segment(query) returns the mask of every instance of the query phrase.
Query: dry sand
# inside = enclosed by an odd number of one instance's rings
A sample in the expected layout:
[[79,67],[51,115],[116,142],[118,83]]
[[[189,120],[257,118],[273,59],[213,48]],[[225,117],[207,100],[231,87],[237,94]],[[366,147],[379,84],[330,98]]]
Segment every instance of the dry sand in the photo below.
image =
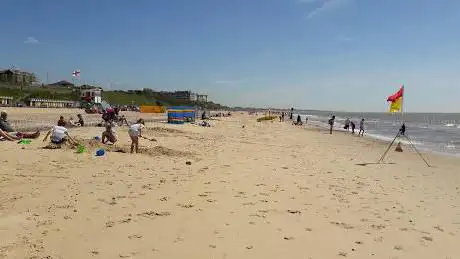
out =
[[[108,151],[104,157],[94,157],[95,144],[87,141],[100,133],[100,128],[72,129],[72,134],[86,140],[87,153],[77,154],[71,149],[43,150],[41,140],[34,140],[29,146],[10,142],[0,142],[1,162],[0,187],[0,258],[236,258],[319,258],[396,258],[407,259],[460,258],[460,160],[425,154],[434,167],[429,169],[407,146],[404,153],[389,152],[387,161],[394,163],[381,165],[357,165],[362,163],[375,162],[387,146],[379,142],[338,133],[331,136],[327,132],[294,127],[288,123],[270,122],[257,123],[255,116],[240,115],[213,121],[213,128],[184,125],[151,124],[145,135],[156,137],[158,142],[141,141],[144,153],[133,155]],[[125,128],[119,128],[120,143],[111,149],[127,149],[129,144]]]

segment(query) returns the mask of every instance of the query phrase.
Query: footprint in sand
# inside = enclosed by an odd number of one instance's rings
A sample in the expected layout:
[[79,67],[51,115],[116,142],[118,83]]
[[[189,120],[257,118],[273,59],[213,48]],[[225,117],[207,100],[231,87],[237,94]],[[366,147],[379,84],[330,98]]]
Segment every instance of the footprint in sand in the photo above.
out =
[[353,229],[354,227],[348,224],[340,222],[331,222],[329,223],[340,227],[341,227],[345,229]]
[[128,236],[129,239],[140,239],[144,236],[137,234],[132,235]]
[[107,221],[109,222],[106,222],[105,226],[108,228],[110,228],[114,226],[115,224],[115,222],[111,221]]
[[138,213],[137,216],[140,216],[153,219],[153,218],[158,217],[166,216],[170,216],[172,214],[169,212],[161,212],[149,211],[145,211],[147,212]]
[[127,219],[123,219],[118,222],[120,223],[129,223],[133,220],[130,218],[125,218]]
[[177,204],[177,206],[179,206],[183,208],[193,208],[194,206],[194,205],[190,203],[186,204],[179,204],[181,203]]
[[399,251],[403,250],[403,247],[399,245],[395,245],[393,248],[396,250],[400,250]]
[[444,230],[441,226],[437,225],[439,226],[436,226],[433,228],[439,231],[444,232]]
[[431,241],[429,242],[433,241],[433,238],[428,236],[423,236],[422,239],[426,241]]

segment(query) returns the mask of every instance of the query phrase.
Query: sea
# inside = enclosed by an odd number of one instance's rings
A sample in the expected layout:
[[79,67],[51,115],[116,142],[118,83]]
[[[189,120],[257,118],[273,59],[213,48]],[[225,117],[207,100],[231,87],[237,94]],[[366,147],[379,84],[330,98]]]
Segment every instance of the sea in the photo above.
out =
[[341,112],[319,111],[309,111],[307,110],[294,112],[294,120],[299,113],[303,121],[308,117],[308,124],[320,127],[328,128],[328,120],[332,115],[336,115],[334,129],[339,130],[343,130],[344,123],[347,118],[354,121],[358,130],[361,118],[365,118],[365,135],[372,138],[390,142],[395,138],[403,122],[406,124],[406,136],[409,138],[401,138],[401,143],[406,144],[412,143],[417,149],[421,151],[437,153],[445,155],[460,157],[460,113],[406,113],[402,114],[398,113],[361,113]]

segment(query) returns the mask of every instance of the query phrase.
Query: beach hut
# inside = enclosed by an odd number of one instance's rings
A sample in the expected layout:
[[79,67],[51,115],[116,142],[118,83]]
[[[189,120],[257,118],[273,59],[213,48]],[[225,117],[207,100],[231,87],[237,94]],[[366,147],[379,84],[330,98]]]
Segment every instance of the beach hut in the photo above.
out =
[[173,124],[184,124],[184,117],[182,109],[179,107],[169,107],[167,112],[168,116],[168,123]]
[[0,96],[0,106],[11,106],[13,103],[13,97],[7,96]]
[[185,123],[186,122],[193,122],[195,121],[196,113],[195,109],[192,107],[183,107],[182,110]]

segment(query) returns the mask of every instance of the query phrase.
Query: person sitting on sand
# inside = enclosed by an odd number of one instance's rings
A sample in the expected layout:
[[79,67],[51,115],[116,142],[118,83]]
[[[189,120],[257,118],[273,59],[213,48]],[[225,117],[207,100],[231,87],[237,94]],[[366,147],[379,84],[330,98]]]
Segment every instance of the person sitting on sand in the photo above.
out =
[[110,142],[113,144],[117,141],[116,134],[113,128],[113,124],[107,123],[105,129],[105,130],[102,134],[102,143],[105,144],[108,142]]
[[65,127],[59,126],[55,126],[51,129],[50,129],[44,138],[43,141],[44,143],[47,139],[49,135],[51,143],[58,145],[64,144],[68,142],[74,145],[78,145],[78,143],[69,135],[68,131]]
[[78,121],[77,124],[82,127],[84,127],[84,123],[85,125],[83,118],[81,114],[78,114],[77,117],[78,117]]
[[139,119],[136,123],[129,126],[129,128],[128,132],[131,139],[131,153],[134,153],[134,149],[138,154],[139,137],[142,137],[141,129],[145,127],[145,123],[143,119]]
[[70,117],[68,121],[69,126],[72,127],[76,127],[81,126],[75,122],[73,118],[74,117]]
[[23,138],[32,139],[38,138],[40,135],[40,131],[32,132],[18,132],[14,130],[10,124],[7,119],[8,115],[6,111],[2,111],[0,114],[0,139],[4,139],[8,140],[13,141],[19,140]]
[[207,121],[203,121],[201,122],[197,125],[204,127],[211,127],[211,126]]
[[60,116],[60,118],[57,123],[57,126],[66,127],[67,124],[63,116]]

